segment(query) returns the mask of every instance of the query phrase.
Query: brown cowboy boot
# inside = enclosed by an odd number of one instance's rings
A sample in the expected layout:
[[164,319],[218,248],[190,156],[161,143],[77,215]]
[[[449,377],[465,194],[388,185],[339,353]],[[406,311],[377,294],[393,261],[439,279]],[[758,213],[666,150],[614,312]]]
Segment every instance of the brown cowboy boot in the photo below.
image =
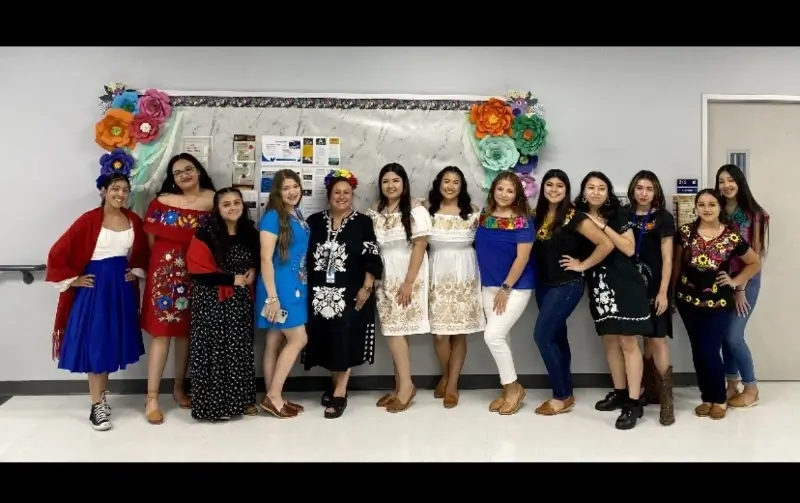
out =
[[642,385],[644,389],[645,404],[659,404],[659,388],[657,380],[658,373],[653,359],[649,358],[643,357],[643,372]]
[[[663,376],[659,376],[660,386],[660,414],[659,421],[661,425],[668,426],[674,424],[675,420],[673,398],[673,377],[672,366],[670,366]],[[656,376],[658,373],[656,370]]]

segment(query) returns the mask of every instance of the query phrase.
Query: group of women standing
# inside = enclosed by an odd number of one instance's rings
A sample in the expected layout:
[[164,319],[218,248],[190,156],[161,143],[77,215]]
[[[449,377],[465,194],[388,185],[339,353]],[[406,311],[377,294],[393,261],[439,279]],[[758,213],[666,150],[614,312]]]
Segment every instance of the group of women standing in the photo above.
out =
[[[358,180],[349,170],[334,169],[325,180],[329,209],[305,218],[299,210],[303,183],[292,169],[276,173],[265,212],[256,230],[236,189],[215,190],[203,167],[187,153],[173,157],[162,188],[143,221],[124,208],[130,187],[124,175],[102,179],[103,206],[82,216],[51,250],[47,277],[62,289],[54,335],[61,368],[90,374],[91,422],[96,429],[108,429],[107,375],[138,360],[144,352],[139,326],[153,336],[148,358],[147,421],[163,423],[157,395],[171,339],[176,339],[174,400],[198,419],[222,420],[263,410],[279,418],[297,417],[305,408],[282,397],[284,384],[298,357],[307,370],[319,366],[331,372],[331,383],[320,399],[328,419],[344,414],[351,369],[375,361],[376,313],[393,359],[396,386],[376,403],[394,414],[408,409],[417,392],[412,379],[408,335],[431,333],[442,376],[433,394],[449,409],[458,405],[458,382],[467,353],[466,335],[484,331],[484,340],[497,365],[502,392],[488,407],[502,416],[517,413],[526,395],[515,369],[508,336],[533,296],[540,310],[532,334],[548,373],[553,395],[535,410],[539,415],[559,415],[575,407],[567,321],[586,290],[597,334],[602,336],[614,388],[595,408],[604,411],[621,410],[615,427],[633,429],[648,403],[661,404],[660,423],[673,424],[672,373],[666,337],[672,337],[671,312],[676,305],[689,334],[703,402],[694,412],[717,419],[724,417],[727,406],[746,407],[758,402],[758,389],[743,329],[758,297],[760,257],[766,247],[768,215],[755,201],[740,170],[731,164],[719,168],[717,190],[703,190],[696,197],[698,221],[676,229],[656,174],[643,170],[632,179],[628,191],[629,207],[622,207],[609,178],[601,172],[587,173],[573,202],[569,177],[560,170],[549,170],[541,180],[541,195],[532,209],[515,174],[502,172],[493,182],[483,209],[472,203],[462,171],[452,165],[439,172],[425,201],[412,199],[406,169],[394,162],[380,170],[378,198],[364,214],[352,208]],[[263,368],[266,392],[260,403],[255,402],[253,329],[265,337]],[[135,289],[137,276],[147,277],[140,317]],[[192,376],[191,400],[182,384],[188,366]],[[94,252],[73,245],[77,242],[96,243]],[[645,336],[644,353],[640,351],[637,336]]]

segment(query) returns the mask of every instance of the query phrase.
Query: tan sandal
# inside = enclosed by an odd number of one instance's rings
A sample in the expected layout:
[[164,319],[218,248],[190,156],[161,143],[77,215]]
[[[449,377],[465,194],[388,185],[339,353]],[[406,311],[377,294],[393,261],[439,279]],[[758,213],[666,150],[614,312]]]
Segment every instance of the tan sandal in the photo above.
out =
[[492,412],[498,412],[502,406],[505,402],[505,394],[502,394],[502,395],[491,402],[489,406],[489,411]]
[[520,384],[519,389],[519,395],[514,402],[504,401],[504,403],[498,411],[499,415],[512,415],[516,413],[521,407],[522,403],[526,396],[526,392]]
[[379,407],[385,407],[395,399],[396,395],[395,390],[384,395],[377,401],[376,406]]
[[446,389],[448,381],[445,377],[441,377],[434,391],[434,398],[441,399],[445,397]]
[[[160,409],[157,408],[149,413],[145,412],[145,415],[147,422],[153,425],[159,425],[163,424],[164,420],[164,416]],[[145,409],[151,401],[158,401],[159,396],[159,392],[148,392],[145,402]]]
[[417,392],[416,388],[414,388],[411,393],[409,397],[407,402],[403,402],[398,398],[400,397],[396,397],[386,406],[386,410],[391,413],[397,413],[402,412],[406,410],[411,406]]
[[444,408],[449,409],[453,408],[457,406],[459,402],[459,396],[456,392],[456,394],[445,394],[443,401]]
[[552,405],[552,400],[545,401],[540,406],[535,409],[535,413],[538,415],[549,416],[553,416],[569,412],[573,410],[575,404],[575,400],[574,396],[572,396],[563,401],[563,408],[557,409]]

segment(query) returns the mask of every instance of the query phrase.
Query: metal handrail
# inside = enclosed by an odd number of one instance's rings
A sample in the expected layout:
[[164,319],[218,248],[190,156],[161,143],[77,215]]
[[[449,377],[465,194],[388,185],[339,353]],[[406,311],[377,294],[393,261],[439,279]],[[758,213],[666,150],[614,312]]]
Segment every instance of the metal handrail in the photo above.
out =
[[34,264],[32,265],[0,265],[0,272],[18,272],[22,274],[22,279],[25,284],[29,284],[33,283],[34,279],[33,273],[46,270],[46,264]]

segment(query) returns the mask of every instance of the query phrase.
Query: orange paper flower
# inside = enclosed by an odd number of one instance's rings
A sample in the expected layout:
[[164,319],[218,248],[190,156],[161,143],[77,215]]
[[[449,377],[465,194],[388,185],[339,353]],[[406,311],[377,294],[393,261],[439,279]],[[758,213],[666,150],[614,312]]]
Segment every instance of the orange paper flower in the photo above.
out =
[[482,139],[487,136],[495,136],[510,135],[512,132],[512,125],[514,118],[511,107],[505,101],[494,98],[491,98],[486,102],[479,105],[473,105],[470,114],[470,120],[475,126],[475,136]]
[[95,140],[97,144],[107,151],[125,147],[132,148],[136,146],[136,139],[129,133],[130,125],[133,120],[133,114],[125,110],[112,108],[108,110],[105,116],[95,125]]

